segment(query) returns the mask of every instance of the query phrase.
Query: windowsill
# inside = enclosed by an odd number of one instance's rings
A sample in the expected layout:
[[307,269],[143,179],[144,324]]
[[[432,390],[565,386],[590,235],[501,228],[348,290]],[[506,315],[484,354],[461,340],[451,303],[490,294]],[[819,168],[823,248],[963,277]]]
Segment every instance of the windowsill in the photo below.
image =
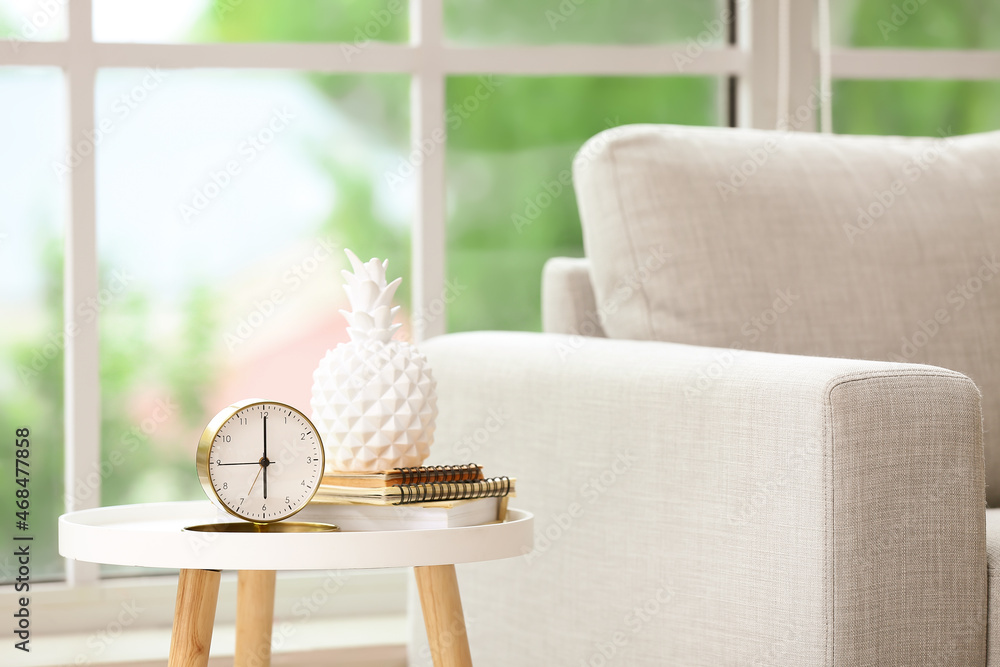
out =
[[[323,618],[296,622],[276,621],[272,642],[274,666],[292,665],[304,667],[334,664],[361,667],[405,667],[406,661],[407,622],[404,613],[385,616],[370,616],[355,618]],[[114,640],[105,644],[92,633],[33,638],[31,651],[18,663],[24,667],[47,667],[82,664],[112,667],[133,667],[162,666],[167,660],[170,641],[170,628],[124,631]],[[210,666],[232,664],[235,640],[235,626],[231,624],[216,625],[212,638]]]
[[[0,664],[10,663],[32,667],[81,664],[138,667],[164,664],[167,659],[177,583],[176,575],[106,579],[93,586],[69,587],[62,583],[33,584],[30,592],[31,634],[29,654],[13,649],[13,638],[0,649]],[[405,569],[278,573],[275,603],[275,620],[272,641],[276,665],[363,665],[367,667],[405,665],[405,646],[407,639],[407,583],[412,575]],[[221,579],[210,665],[233,664],[236,600],[236,572],[225,572]],[[14,610],[18,596],[10,585],[0,588],[0,609]]]

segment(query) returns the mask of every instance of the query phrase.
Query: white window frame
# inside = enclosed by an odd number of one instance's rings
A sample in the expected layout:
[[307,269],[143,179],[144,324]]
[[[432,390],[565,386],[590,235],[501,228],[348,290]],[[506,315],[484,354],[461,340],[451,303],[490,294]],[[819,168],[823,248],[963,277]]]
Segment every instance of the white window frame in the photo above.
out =
[[[1000,79],[1000,51],[921,50],[829,48],[829,0],[726,0],[737,15],[735,43],[704,47],[691,59],[694,43],[640,46],[585,45],[461,47],[448,44],[444,36],[442,0],[411,0],[409,44],[367,44],[362,56],[350,58],[342,43],[302,44],[251,43],[185,44],[95,43],[92,30],[92,0],[69,0],[68,39],[58,42],[0,41],[0,66],[55,66],[66,72],[70,145],[83,140],[95,125],[95,81],[98,68],[175,68],[278,69],[340,73],[401,73],[411,75],[411,147],[423,157],[416,168],[417,196],[412,231],[412,300],[415,313],[440,304],[445,282],[445,144],[445,81],[449,75],[501,74],[512,75],[709,76],[736,78],[737,127],[813,130],[818,111],[824,114],[823,127],[829,132],[829,92],[831,79]],[[97,469],[100,460],[99,349],[98,322],[78,320],[75,305],[98,297],[95,156],[88,150],[69,175],[69,217],[65,231],[64,317],[67,326],[75,323],[78,334],[67,338],[65,354],[65,492],[68,512],[99,506],[99,493],[78,493],[88,474]],[[101,586],[98,565],[67,560],[65,588]],[[424,339],[444,333],[445,317],[437,317],[417,336]],[[817,85],[825,102],[819,111],[814,107]],[[789,118],[807,119],[787,128]]]

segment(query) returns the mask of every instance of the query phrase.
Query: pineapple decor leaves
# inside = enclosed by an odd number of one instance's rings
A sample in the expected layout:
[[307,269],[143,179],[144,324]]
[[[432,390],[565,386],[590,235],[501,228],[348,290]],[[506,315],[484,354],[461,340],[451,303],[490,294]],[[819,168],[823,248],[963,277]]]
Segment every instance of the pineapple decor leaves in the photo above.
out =
[[354,272],[343,271],[351,312],[341,310],[347,321],[350,341],[328,351],[314,372],[311,405],[313,422],[323,438],[328,469],[340,471],[375,471],[423,464],[432,443],[437,411],[435,382],[426,359],[413,345],[391,338],[401,325],[393,322],[400,307],[392,307],[392,300],[402,278],[386,283],[387,261],[371,260],[363,263],[351,250],[345,250]]

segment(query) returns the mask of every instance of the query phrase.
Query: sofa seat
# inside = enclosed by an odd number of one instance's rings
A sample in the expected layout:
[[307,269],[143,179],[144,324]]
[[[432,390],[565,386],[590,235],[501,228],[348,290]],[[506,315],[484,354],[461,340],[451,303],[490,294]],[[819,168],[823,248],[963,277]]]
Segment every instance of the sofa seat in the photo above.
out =
[[987,667],[1000,667],[1000,508],[986,509],[986,532],[988,587],[987,642]]

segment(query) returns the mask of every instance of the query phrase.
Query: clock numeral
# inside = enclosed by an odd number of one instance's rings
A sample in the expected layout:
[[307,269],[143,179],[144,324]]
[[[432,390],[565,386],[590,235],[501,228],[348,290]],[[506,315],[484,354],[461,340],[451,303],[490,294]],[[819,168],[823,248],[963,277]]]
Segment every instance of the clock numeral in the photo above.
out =
[[302,480],[300,483],[300,485],[304,486],[306,485],[305,480]]
[[224,490],[228,489],[228,483],[226,482],[224,482],[222,487]]
[[266,505],[262,505],[261,510],[263,512],[267,511],[266,510]]
[[312,462],[312,457],[310,456],[309,458],[308,456],[306,460],[307,464],[311,464]]
[[304,441],[306,438],[307,433],[305,432],[303,432],[300,439]]
[[219,435],[220,439],[224,442],[228,442],[227,443],[232,441],[232,436],[230,435]]
[[289,496],[286,496],[285,499],[285,503],[288,505],[290,505],[290,500]]
[[239,422],[241,425],[245,425],[248,423],[248,419],[244,417],[240,417],[242,418],[239,418]]
[[239,505],[242,505],[245,499],[245,497],[240,497],[239,501],[240,499]]
[[266,411],[264,411],[261,413],[263,418],[266,418],[268,416],[268,412]]

